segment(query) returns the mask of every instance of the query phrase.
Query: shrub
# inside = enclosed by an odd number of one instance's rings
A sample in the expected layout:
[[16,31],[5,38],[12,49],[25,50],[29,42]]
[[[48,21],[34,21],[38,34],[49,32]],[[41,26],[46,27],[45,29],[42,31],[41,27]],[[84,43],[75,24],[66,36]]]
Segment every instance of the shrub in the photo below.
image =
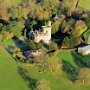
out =
[[49,86],[49,82],[47,80],[43,79],[39,80],[36,82],[36,88],[33,90],[51,90]]
[[57,44],[55,42],[51,42],[48,47],[50,51],[53,51],[57,49]]

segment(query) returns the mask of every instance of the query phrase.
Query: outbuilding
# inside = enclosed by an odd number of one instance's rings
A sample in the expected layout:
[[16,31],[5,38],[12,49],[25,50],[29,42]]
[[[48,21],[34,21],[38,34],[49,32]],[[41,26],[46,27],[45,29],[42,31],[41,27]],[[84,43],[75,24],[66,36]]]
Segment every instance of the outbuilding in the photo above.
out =
[[78,48],[78,53],[79,53],[83,55],[85,55],[90,54],[90,45],[85,45],[87,46],[79,47]]

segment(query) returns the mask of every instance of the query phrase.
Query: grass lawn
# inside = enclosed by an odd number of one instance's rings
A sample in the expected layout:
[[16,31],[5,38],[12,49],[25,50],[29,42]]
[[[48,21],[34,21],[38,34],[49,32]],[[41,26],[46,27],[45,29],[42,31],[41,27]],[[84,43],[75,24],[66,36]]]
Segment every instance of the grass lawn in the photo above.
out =
[[[36,80],[36,81],[41,79],[45,79],[49,81],[49,83],[51,90],[78,90],[77,87],[75,87],[73,83],[69,80],[68,79],[65,74],[65,73],[60,74],[58,71],[58,74],[48,73],[42,72],[41,74],[38,69],[38,68],[28,66],[24,65],[22,65],[23,68],[27,70],[28,74],[29,77],[27,78],[32,78],[32,80]],[[33,81],[28,81],[27,79],[28,83],[31,83]]]
[[[17,63],[15,63],[14,59],[8,54],[6,50],[4,50],[1,46],[0,49],[0,73],[1,71],[0,76],[0,90],[32,90],[33,85],[32,84],[33,82],[37,82],[36,81],[41,79],[45,79],[49,81],[49,83],[51,90],[90,90],[90,86],[86,85],[77,85],[71,82],[69,78],[68,79],[67,74],[66,72],[61,70],[60,72],[53,74],[55,73],[48,73],[44,72],[40,73],[39,70],[39,69],[32,65],[28,64],[21,64],[17,65]],[[64,61],[70,64],[72,67],[79,68],[77,64],[75,63],[75,59],[72,53],[73,52],[62,50],[60,50],[57,55],[57,56],[59,59]],[[7,48],[9,45],[13,45],[13,41],[11,40],[6,40],[8,41],[4,41],[6,42],[4,43]]]
[[80,2],[79,1],[79,6],[82,7],[87,10],[90,10],[90,0],[79,0]]
[[[90,90],[90,86],[88,85],[75,84],[70,81],[67,76],[67,72],[66,74],[63,70],[62,73],[59,72],[55,74],[51,73],[46,73],[44,72],[40,73],[38,69],[39,68],[37,68],[33,66],[33,67],[27,64],[28,65],[24,64],[21,64],[21,67],[26,70],[27,70],[26,76],[28,76],[28,79],[25,80],[30,84],[32,81],[32,80],[36,81],[41,79],[45,79],[49,81],[49,84],[51,88],[51,90]],[[72,52],[68,51],[67,51],[63,50],[65,51],[60,51],[57,56],[58,57],[62,60],[69,63],[70,64],[74,67],[77,68],[79,68],[77,64],[76,64],[74,60],[74,55],[73,57]],[[25,77],[22,78],[25,79]]]
[[29,89],[26,83],[21,77],[18,72],[18,66],[15,62],[13,58],[8,54],[6,50],[1,47],[3,46],[0,46],[0,90],[30,90],[30,87]]
[[73,56],[72,56],[70,51],[67,51],[63,50],[65,51],[61,50],[57,55],[57,57],[61,58],[60,59],[65,61],[69,63],[75,67],[77,68],[77,66],[74,61],[73,58]]

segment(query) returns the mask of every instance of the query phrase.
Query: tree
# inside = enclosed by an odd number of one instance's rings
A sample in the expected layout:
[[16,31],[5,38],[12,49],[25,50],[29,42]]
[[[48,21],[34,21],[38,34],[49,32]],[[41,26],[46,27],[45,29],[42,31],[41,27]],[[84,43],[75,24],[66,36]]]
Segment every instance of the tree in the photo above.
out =
[[12,55],[15,59],[21,61],[19,62],[24,62],[25,57],[24,57],[22,52],[21,52],[20,48],[19,48],[15,46],[16,47],[13,47],[11,51]]
[[89,81],[90,83],[90,69],[88,68],[81,68],[79,71],[77,78],[77,79],[76,83],[80,84],[79,83],[85,84],[89,84],[90,85]]
[[49,50],[52,51],[56,50],[57,48],[57,44],[55,42],[51,42],[48,46]]
[[3,30],[2,32],[1,30],[2,40],[3,41],[7,39],[7,36],[8,32]]
[[39,7],[35,9],[35,14],[34,15],[36,19],[41,20],[49,20],[50,16],[50,11],[46,9],[42,9],[44,8],[39,5],[36,6]]
[[13,6],[11,9],[10,7],[8,11],[9,13],[11,18],[14,19],[18,18],[18,14],[17,9]]
[[0,3],[0,18],[4,20],[9,20],[9,16],[7,8],[4,4],[5,3]]
[[40,49],[43,50],[44,48],[43,44],[40,42],[39,42],[36,47],[38,48],[36,49]]
[[[81,37],[83,34],[87,30],[87,27],[84,21],[81,20],[79,20],[75,23],[75,25],[73,25],[72,21],[73,22],[72,20],[71,20],[67,25],[69,25],[69,26],[67,30],[65,30],[65,28],[67,28],[66,26],[64,26],[64,30],[62,31],[64,33],[68,31],[68,33],[65,34],[69,34],[63,39],[63,46],[69,47],[68,48],[73,48],[81,43]],[[71,21],[72,24],[70,24]],[[70,24],[70,25],[69,25]],[[71,25],[71,26],[70,26]],[[71,28],[71,29],[70,28]]]
[[[80,35],[87,30],[87,26],[86,25],[84,21],[80,20],[78,20],[75,25],[75,31]],[[86,29],[84,29],[85,27]]]
[[66,12],[69,14],[67,15],[71,15],[73,11],[74,11],[78,4],[79,0],[63,0],[62,2],[62,6],[65,10],[66,9],[68,10]]
[[[36,13],[36,8],[38,8],[36,5],[35,0],[29,0],[26,4],[26,8],[24,12],[25,13],[26,12],[28,17],[34,19],[36,18],[35,11]],[[28,6],[28,7],[27,8],[27,6]]]
[[0,22],[0,31],[3,26],[2,22],[1,24]]
[[42,1],[43,3],[43,7],[44,9],[48,9],[51,10],[52,15],[53,14],[57,14],[59,3],[59,1],[57,0],[50,0],[52,1],[48,0],[44,0]]
[[11,21],[7,27],[8,27],[8,30],[14,34],[14,36],[18,38],[19,37],[22,35],[22,31],[24,28],[24,21],[22,20],[17,20],[19,21],[13,20],[15,21]]
[[85,19],[85,22],[88,28],[90,29],[90,18]]
[[26,36],[27,30],[25,28],[24,33],[25,38],[27,35]]
[[36,45],[34,41],[32,40],[30,40],[28,44],[28,48],[31,50],[35,50],[36,49]]
[[63,40],[62,45],[64,48],[70,48],[71,45],[70,44],[69,38],[67,37],[66,36]]
[[8,30],[7,32],[7,27],[4,25],[1,29],[2,40],[3,42],[6,38],[7,40]]
[[89,29],[83,34],[84,40],[84,41],[87,45],[88,44],[90,43],[89,40],[90,33],[90,29]]
[[61,21],[57,20],[52,24],[52,29],[51,33],[54,34],[56,34],[57,31],[58,33],[60,22]]
[[62,64],[61,61],[57,60],[59,59],[53,56],[51,57],[49,57],[44,60],[43,59],[43,63],[42,61],[40,65],[39,65],[41,73],[42,72],[52,72],[56,74],[56,73],[60,72],[61,73]]
[[62,33],[64,33],[64,30],[67,24],[65,19],[61,24],[60,27]]
[[51,90],[49,86],[49,82],[47,80],[43,79],[39,80],[36,82],[36,88],[33,90]]
[[79,38],[72,35],[71,36],[67,36],[63,39],[62,46],[66,47],[67,48],[73,48],[81,43],[80,36]]
[[33,29],[33,27],[38,23],[34,20],[30,22],[30,28]]

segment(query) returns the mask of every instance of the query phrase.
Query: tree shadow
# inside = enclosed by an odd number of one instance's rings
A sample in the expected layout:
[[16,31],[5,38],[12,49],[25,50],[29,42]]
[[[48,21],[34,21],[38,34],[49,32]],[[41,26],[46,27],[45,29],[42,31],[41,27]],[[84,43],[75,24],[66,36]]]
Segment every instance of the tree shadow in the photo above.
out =
[[72,65],[68,62],[64,60],[62,60],[62,70],[67,73],[68,78],[73,82],[75,82],[77,78],[78,73],[78,69],[77,69]]
[[2,23],[4,25],[8,25],[8,22],[6,20],[0,19],[0,23]]
[[30,89],[34,90],[36,82],[37,82],[37,80],[30,77],[28,74],[27,70],[21,67],[18,67],[18,72],[23,79],[24,80],[27,82],[28,86]]
[[71,53],[72,57],[73,55],[73,59],[77,66],[81,68],[83,67],[87,67],[90,68],[90,55],[85,55],[85,56],[77,54],[78,53],[72,52]]
[[15,46],[16,46],[21,49],[22,49],[22,51],[25,46],[25,41],[23,41],[19,39],[18,39],[14,41]]
[[9,45],[6,49],[11,55],[11,52],[14,47],[14,46]]

